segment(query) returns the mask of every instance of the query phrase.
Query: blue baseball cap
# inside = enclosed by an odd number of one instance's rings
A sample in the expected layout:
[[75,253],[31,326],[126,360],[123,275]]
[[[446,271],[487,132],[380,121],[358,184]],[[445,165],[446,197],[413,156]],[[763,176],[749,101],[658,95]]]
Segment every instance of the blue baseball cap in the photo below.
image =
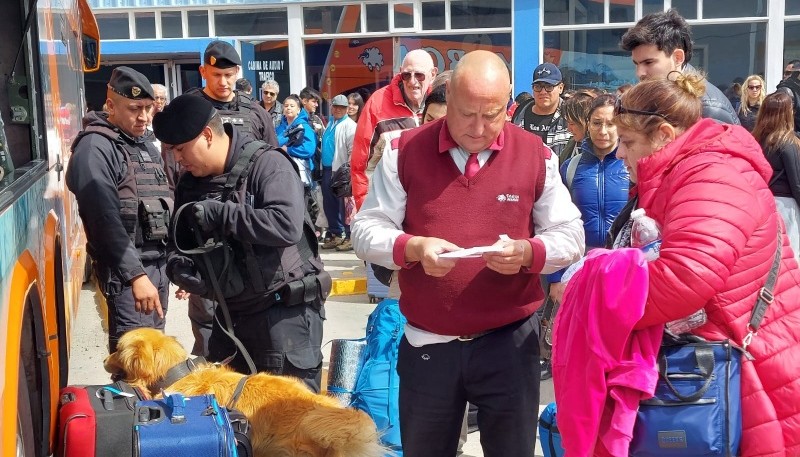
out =
[[543,63],[536,67],[533,73],[533,83],[545,83],[553,85],[561,84],[562,80],[562,75],[558,67],[552,63]]

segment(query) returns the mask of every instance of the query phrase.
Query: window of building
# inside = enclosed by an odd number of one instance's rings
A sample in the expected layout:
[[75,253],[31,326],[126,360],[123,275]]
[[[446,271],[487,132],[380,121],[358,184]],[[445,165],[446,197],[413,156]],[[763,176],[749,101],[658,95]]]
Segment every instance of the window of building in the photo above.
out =
[[784,43],[782,67],[784,69],[787,62],[794,59],[800,59],[800,21],[786,21],[784,31]]
[[237,9],[233,10],[214,10],[214,16],[215,34],[219,36],[247,36],[270,35],[283,35],[288,34],[288,23],[287,12],[285,8],[277,8],[275,9],[241,10]]
[[494,28],[511,27],[511,0],[451,0],[451,29],[488,28]]
[[[697,19],[697,0],[672,0],[671,6],[675,9],[686,19]],[[725,2],[725,4],[729,4],[731,2]]]
[[369,4],[365,5],[366,9],[367,28],[367,32],[385,32],[389,30],[388,17],[388,5],[384,3],[382,4]]
[[351,33],[361,33],[361,6],[357,4],[355,5],[308,7],[303,8],[304,34],[310,34]]
[[[731,1],[723,2],[707,0],[703,2],[703,19],[716,18],[755,17],[761,17],[766,16],[767,10],[767,2],[759,1]],[[787,4],[793,2],[789,1]]]
[[392,36],[368,40],[358,39],[309,40],[305,44],[306,85],[319,90],[322,97],[327,100],[338,94],[361,93],[364,100],[373,92],[389,83],[393,75],[392,65],[394,44]]
[[163,38],[182,38],[183,36],[181,13],[176,11],[163,11],[161,14],[161,32]]
[[201,11],[188,11],[187,13],[189,37],[209,37],[208,11],[203,10]]
[[575,89],[593,87],[611,91],[624,84],[637,82],[635,71],[628,52],[621,50],[619,46],[620,39],[627,29],[620,29],[560,31],[544,32],[544,61],[554,63],[560,68],[566,88]]
[[785,14],[788,15],[800,15],[800,2],[794,1],[786,1],[785,6]]
[[635,11],[633,2],[628,2],[617,0],[611,0],[609,3],[609,22],[613,23],[628,22],[635,22]]
[[394,23],[393,25],[395,29],[409,29],[414,27],[414,5],[411,3],[397,3],[392,5],[393,11],[393,19]]
[[596,24],[604,22],[604,3],[593,0],[544,0],[544,25]]
[[254,77],[252,81],[254,85],[253,96],[259,100],[263,100],[262,86],[265,81],[272,80],[277,82],[279,86],[278,103],[282,102],[290,92],[290,60],[288,50],[288,40],[256,42],[254,48],[254,58],[253,62],[243,61],[243,68],[254,70]]
[[130,39],[129,26],[129,19],[127,13],[112,13],[110,14],[97,14],[96,17],[101,36],[101,40]]
[[149,12],[137,13],[134,14],[135,22],[136,38],[143,39],[156,38],[155,21],[155,13]]
[[694,51],[690,63],[697,68],[706,72],[708,81],[724,90],[737,78],[743,79],[752,74],[758,74],[763,75],[765,70],[766,26],[765,22],[757,23],[692,25],[692,30],[694,45]]
[[446,9],[445,2],[441,1],[434,2],[425,2],[421,4],[421,10],[422,30],[444,30],[446,27],[446,17],[445,19]]
[[642,16],[647,15],[653,13],[660,12],[664,10],[664,0],[642,0]]

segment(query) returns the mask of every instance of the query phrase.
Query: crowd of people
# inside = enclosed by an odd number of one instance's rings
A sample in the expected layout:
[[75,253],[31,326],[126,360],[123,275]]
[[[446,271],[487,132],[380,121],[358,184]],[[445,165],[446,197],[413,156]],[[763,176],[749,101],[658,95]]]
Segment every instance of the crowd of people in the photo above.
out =
[[[512,99],[508,67],[493,52],[467,52],[453,70],[440,74],[426,50],[409,50],[391,81],[366,99],[358,92],[330,96],[330,118],[320,118],[321,94],[310,87],[282,97],[277,81],[264,82],[257,101],[251,83],[238,77],[242,60],[230,44],[215,40],[206,49],[200,71],[206,85],[167,101],[167,90],[127,67],[116,67],[109,81],[105,110],[87,113],[66,174],[68,187],[76,195],[100,289],[109,306],[109,351],[126,331],[139,327],[163,328],[168,308],[168,284],[178,285],[177,298],[189,298],[196,353],[246,371],[249,363],[226,334],[228,320],[258,370],[297,376],[318,392],[320,387],[322,328],[330,282],[319,257],[319,249],[351,250],[382,273],[408,322],[399,352],[400,420],[405,456],[457,455],[467,403],[476,405],[485,455],[529,456],[535,444],[540,381],[565,368],[539,358],[539,308],[545,299],[559,304],[571,295],[564,271],[591,250],[630,247],[631,212],[640,207],[661,226],[661,255],[649,264],[649,296],[637,328],[665,324],[703,309],[709,321],[692,332],[711,340],[743,341],[749,309],[768,273],[778,243],[784,247],[773,302],[742,366],[743,456],[800,455],[800,407],[793,397],[800,387],[800,275],[800,61],[789,62],[778,90],[769,94],[761,75],[744,78],[734,102],[691,66],[692,31],[675,9],[645,16],[622,36],[620,47],[630,53],[639,83],[607,94],[595,89],[567,88],[560,67],[544,62],[534,69],[530,90]],[[461,248],[484,246],[479,259],[459,258]],[[343,173],[351,186],[348,196],[333,190]],[[219,300],[226,301],[230,316],[221,315]]]

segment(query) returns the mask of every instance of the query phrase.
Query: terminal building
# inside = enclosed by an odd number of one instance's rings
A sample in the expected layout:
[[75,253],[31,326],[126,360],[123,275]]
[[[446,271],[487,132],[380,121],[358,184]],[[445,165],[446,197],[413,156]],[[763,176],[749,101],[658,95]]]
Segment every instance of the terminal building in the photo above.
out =
[[170,98],[202,83],[198,70],[207,43],[217,38],[231,42],[242,54],[242,74],[255,86],[254,96],[260,100],[260,86],[265,80],[274,79],[280,84],[280,99],[307,86],[318,89],[326,100],[339,93],[370,92],[388,83],[408,50],[422,48],[430,51],[440,72],[452,68],[463,54],[474,49],[489,49],[503,58],[511,70],[514,92],[530,91],[532,69],[545,60],[560,66],[568,88],[597,87],[608,90],[636,80],[629,54],[619,48],[620,37],[644,15],[675,7],[691,24],[695,42],[691,64],[707,73],[708,80],[723,90],[753,74],[764,75],[768,88],[775,88],[787,60],[800,58],[800,0],[411,0],[365,1],[282,0],[88,0],[96,14],[101,33],[102,71],[87,75],[87,100],[94,108],[103,105],[105,86],[113,66],[128,64],[169,89]]

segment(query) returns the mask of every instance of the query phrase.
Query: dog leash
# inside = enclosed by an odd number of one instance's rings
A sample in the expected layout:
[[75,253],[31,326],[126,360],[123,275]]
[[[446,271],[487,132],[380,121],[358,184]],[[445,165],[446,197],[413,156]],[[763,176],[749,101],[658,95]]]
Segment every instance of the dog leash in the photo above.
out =
[[[232,321],[226,301],[221,291],[218,278],[213,274],[214,270],[209,257],[210,250],[200,254],[206,269],[209,273],[211,283],[224,320],[224,325],[220,325],[220,330],[230,338],[241,353],[247,364],[251,374],[256,374],[257,372],[255,365],[249,353],[240,340],[235,335]],[[195,224],[194,234],[199,247],[206,244],[202,238],[200,232],[200,228],[194,218],[190,218]],[[182,206],[176,213],[176,220],[179,213],[183,211],[188,205],[194,205],[193,201]],[[227,244],[224,237],[221,240],[223,250]],[[230,358],[232,360],[235,354]]]

